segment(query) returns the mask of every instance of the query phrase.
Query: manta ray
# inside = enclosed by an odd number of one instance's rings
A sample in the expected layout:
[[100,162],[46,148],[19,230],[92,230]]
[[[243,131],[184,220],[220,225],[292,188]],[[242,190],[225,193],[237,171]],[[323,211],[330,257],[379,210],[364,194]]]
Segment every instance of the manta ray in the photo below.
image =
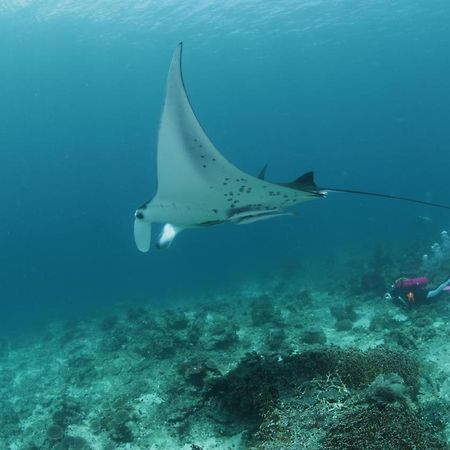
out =
[[138,250],[148,252],[151,244],[151,223],[162,223],[163,227],[156,244],[157,248],[168,248],[177,234],[184,229],[209,227],[225,223],[246,224],[279,216],[292,214],[285,209],[303,202],[325,198],[329,192],[343,192],[397,199],[450,209],[449,206],[430,203],[408,198],[355,190],[318,187],[314,180],[314,175],[312,171],[303,174],[293,181],[284,183],[269,182],[265,178],[267,166],[264,166],[258,176],[253,176],[240,170],[225,158],[212,143],[196,117],[186,92],[182,72],[182,54],[183,44],[179,43],[174,53],[170,64],[166,88],[166,94],[159,128],[157,148],[157,191],[152,200],[145,203],[135,211],[134,236]]

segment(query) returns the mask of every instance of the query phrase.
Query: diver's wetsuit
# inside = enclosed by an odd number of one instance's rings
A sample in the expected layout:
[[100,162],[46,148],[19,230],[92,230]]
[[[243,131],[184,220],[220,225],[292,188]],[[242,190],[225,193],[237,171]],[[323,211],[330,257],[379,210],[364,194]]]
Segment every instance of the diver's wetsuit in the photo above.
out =
[[436,288],[432,290],[428,290],[423,286],[414,286],[406,287],[394,288],[391,294],[393,300],[398,300],[405,306],[411,307],[416,305],[421,304],[427,303],[430,299],[435,297],[442,293],[446,287],[450,285],[450,277],[448,280],[441,284]]
[[394,289],[391,294],[394,301],[398,301],[404,306],[411,307],[416,305],[425,303],[428,299],[428,290],[423,287],[419,286],[415,286],[408,288],[404,288]]

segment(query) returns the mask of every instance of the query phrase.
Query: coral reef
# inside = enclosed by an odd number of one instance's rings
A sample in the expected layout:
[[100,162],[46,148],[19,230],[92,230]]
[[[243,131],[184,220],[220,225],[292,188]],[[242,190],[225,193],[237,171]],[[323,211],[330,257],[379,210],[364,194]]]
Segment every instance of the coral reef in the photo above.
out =
[[369,404],[375,404],[379,406],[384,406],[391,403],[399,402],[403,403],[407,401],[407,389],[402,378],[397,373],[393,373],[389,374],[379,374],[366,390],[366,399]]
[[77,436],[66,436],[57,444],[53,448],[53,450],[91,450],[91,446],[89,444],[84,438]]
[[338,304],[330,306],[330,312],[332,316],[336,319],[335,326],[336,331],[350,331],[353,327],[353,323],[357,320],[357,315],[354,309],[354,305],[349,303],[345,304]]
[[302,340],[304,343],[311,344],[325,344],[327,339],[325,333],[322,329],[314,327],[315,328],[309,328],[305,330],[302,336]]
[[259,326],[264,325],[269,323],[275,325],[282,324],[282,320],[280,314],[278,310],[268,295],[262,295],[251,304],[250,314],[251,316],[253,326]]
[[329,265],[345,270],[346,277],[328,276],[319,290],[292,268],[273,275],[273,281],[261,280],[196,299],[184,299],[170,308],[124,304],[111,309],[107,314],[69,322],[53,322],[40,331],[16,341],[5,338],[0,346],[0,448],[23,449],[91,450],[178,449],[224,450],[357,449],[446,449],[450,440],[450,365],[447,318],[450,310],[445,298],[425,307],[405,311],[380,298],[381,285],[404,263],[383,248],[364,260],[361,255],[350,255],[341,268],[334,259]]
[[[249,439],[252,444],[267,447],[268,441],[276,435],[288,433],[282,423],[290,421],[292,429],[292,418],[287,421],[280,403],[298,396],[296,407],[297,411],[316,409],[316,420],[323,407],[337,410],[350,408],[354,398],[364,397],[369,404],[384,405],[397,402],[402,404],[406,402],[407,392],[416,400],[419,388],[419,367],[417,361],[411,356],[401,351],[380,347],[364,352],[356,349],[324,348],[285,356],[281,359],[255,354],[250,354],[243,358],[235,368],[225,375],[212,380],[205,393],[206,397],[216,399],[219,407],[225,409],[229,419],[243,424],[251,432]],[[270,433],[265,422],[269,419],[271,424]],[[366,390],[365,395],[360,392]]]
[[342,415],[339,422],[334,424],[328,429],[323,442],[323,450],[333,450],[340,449],[344,450],[357,449],[380,450],[426,449],[443,450],[448,449],[448,446],[431,427],[426,424],[421,417],[420,413],[405,405],[400,406],[393,404],[387,404],[383,409],[376,406],[362,406]]
[[424,271],[428,271],[435,270],[440,267],[444,265],[448,268],[450,261],[450,237],[447,231],[445,230],[440,233],[440,237],[439,242],[434,242],[430,247],[430,252],[423,254],[422,259],[422,265],[421,269]]

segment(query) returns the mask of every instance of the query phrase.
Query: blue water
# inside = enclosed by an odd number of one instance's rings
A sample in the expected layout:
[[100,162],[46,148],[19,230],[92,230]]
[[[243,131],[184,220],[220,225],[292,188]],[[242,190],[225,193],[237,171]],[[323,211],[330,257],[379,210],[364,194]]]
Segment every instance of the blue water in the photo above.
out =
[[152,196],[155,189],[155,146],[168,64],[177,42],[184,41],[184,75],[189,95],[200,120],[217,147],[236,165],[254,174],[269,162],[269,180],[290,180],[311,169],[321,185],[377,191],[450,204],[448,173],[450,166],[450,4],[447,0],[297,1],[141,1],[10,1],[0,3],[0,267],[1,329],[22,329],[34,323],[91,311],[124,301],[168,302],[173,297],[226,286],[233,279],[262,271],[267,274],[285,262],[318,260],[359,242],[391,243],[410,236],[413,247],[418,236],[433,235],[450,224],[449,211],[376,199],[333,194],[328,199],[298,206],[296,216],[239,227],[232,226],[186,231],[167,252],[138,253],[133,243],[132,226],[134,209]]

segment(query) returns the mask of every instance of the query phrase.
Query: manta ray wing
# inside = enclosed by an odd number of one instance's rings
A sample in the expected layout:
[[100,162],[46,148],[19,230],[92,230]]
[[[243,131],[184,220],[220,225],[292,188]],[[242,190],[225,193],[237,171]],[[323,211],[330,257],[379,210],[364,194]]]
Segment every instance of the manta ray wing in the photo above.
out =
[[160,199],[185,202],[191,203],[196,198],[212,203],[219,207],[218,202],[225,204],[218,191],[219,183],[225,183],[230,180],[243,177],[245,174],[226,160],[222,154],[216,149],[204,131],[196,117],[190,104],[184,85],[181,67],[182,43],[177,46],[170,65],[166,89],[166,96],[159,130],[157,158],[158,189],[155,198]]
[[[213,225],[227,222],[242,223],[264,219],[271,215],[278,216],[283,208],[305,201],[322,197],[322,193],[311,188],[310,184],[281,184],[271,183],[264,180],[265,168],[258,178],[243,172],[228,161],[214,146],[198,121],[189,101],[184,85],[181,65],[182,43],[176,49],[170,65],[166,89],[166,94],[159,131],[157,154],[157,167],[158,187],[155,197],[136,211],[135,236],[138,248],[143,251],[147,251],[150,245],[150,222],[169,223],[180,229],[192,227]],[[149,223],[148,228],[142,222]]]

